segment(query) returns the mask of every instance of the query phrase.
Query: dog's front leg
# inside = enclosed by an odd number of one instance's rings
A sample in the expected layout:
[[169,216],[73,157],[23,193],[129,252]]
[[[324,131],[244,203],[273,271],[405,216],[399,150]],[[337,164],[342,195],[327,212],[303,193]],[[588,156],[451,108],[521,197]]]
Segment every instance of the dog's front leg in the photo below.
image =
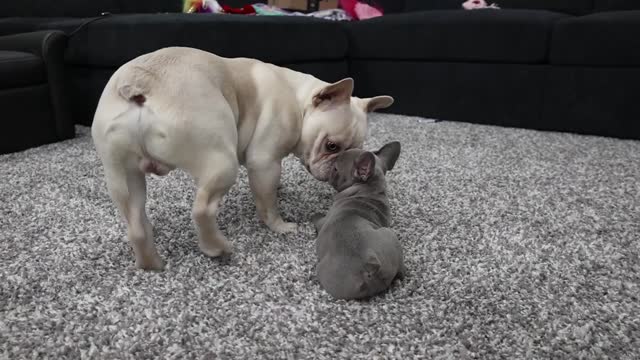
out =
[[268,162],[260,162],[252,164],[248,166],[248,171],[250,186],[255,198],[258,214],[261,220],[272,230],[279,233],[291,232],[297,230],[297,225],[294,223],[285,222],[282,218],[278,209],[277,198],[277,189],[280,182],[281,172],[281,161],[270,161]]

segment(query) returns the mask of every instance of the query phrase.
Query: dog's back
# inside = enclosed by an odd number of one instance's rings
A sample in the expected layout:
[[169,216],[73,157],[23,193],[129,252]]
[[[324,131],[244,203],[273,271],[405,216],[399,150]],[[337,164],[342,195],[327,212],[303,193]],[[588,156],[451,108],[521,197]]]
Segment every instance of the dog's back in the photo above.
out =
[[[373,168],[373,175],[367,176],[367,181],[350,184],[336,195],[334,203],[325,217],[315,220],[318,231],[316,250],[318,260],[317,269],[318,278],[324,289],[336,298],[355,299],[370,297],[387,289],[395,278],[402,275],[404,271],[402,247],[394,231],[390,229],[390,210],[386,192],[386,184],[384,180],[384,172],[394,164]],[[343,187],[337,181],[332,184],[339,190]],[[346,175],[351,174],[351,169],[343,169]],[[383,156],[382,166],[385,160]]]
[[[402,249],[395,233],[389,227],[383,227],[374,219],[379,218],[382,212],[388,212],[388,206],[384,202],[377,199],[349,198],[337,201],[327,215],[326,221],[318,235],[316,251],[319,261],[317,269],[318,279],[326,290],[336,298],[352,299],[369,297],[387,289],[393,280],[402,270]],[[375,211],[371,209],[379,206]]]
[[139,57],[119,68],[106,86],[97,108],[92,127],[92,135],[99,153],[110,153],[109,148],[117,148],[119,152],[131,154],[126,158],[140,158],[138,166],[143,172],[161,175],[176,167],[184,169],[196,177],[205,176],[199,173],[200,163],[223,157],[236,157],[237,137],[234,103],[227,101],[234,96],[226,79],[227,70],[223,59],[209,53],[193,49],[176,47],[162,49]]

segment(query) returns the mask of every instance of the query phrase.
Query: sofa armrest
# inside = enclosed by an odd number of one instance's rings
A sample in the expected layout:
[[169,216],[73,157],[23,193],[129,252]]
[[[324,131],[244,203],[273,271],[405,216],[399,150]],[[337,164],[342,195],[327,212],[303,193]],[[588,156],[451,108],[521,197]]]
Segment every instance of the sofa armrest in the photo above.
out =
[[25,52],[33,54],[41,58],[45,66],[51,101],[54,111],[53,116],[55,120],[57,133],[59,140],[71,138],[75,135],[75,128],[68,111],[67,98],[65,88],[65,72],[64,55],[66,50],[68,38],[62,31],[50,31],[48,30],[3,36],[0,36],[0,50]]
[[47,53],[51,48],[52,43],[61,41],[60,34],[64,37],[63,33],[56,31],[38,31],[36,32],[23,33],[3,36],[0,36],[0,50],[25,52],[33,54],[42,58],[46,57]]

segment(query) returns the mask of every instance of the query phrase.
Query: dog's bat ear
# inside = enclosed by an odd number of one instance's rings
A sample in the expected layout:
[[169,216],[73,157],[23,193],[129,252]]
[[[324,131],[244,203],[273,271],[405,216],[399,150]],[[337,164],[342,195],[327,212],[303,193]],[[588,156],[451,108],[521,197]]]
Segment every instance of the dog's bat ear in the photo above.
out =
[[375,96],[377,97],[360,99],[360,105],[364,111],[368,113],[381,109],[387,108],[394,103],[394,98],[390,96]]
[[313,96],[312,102],[314,106],[318,106],[323,103],[332,103],[349,102],[351,98],[353,91],[354,86],[354,82],[352,78],[346,78],[336,82],[328,85],[318,90]]
[[370,152],[364,152],[355,159],[354,165],[354,176],[358,181],[365,182],[373,175],[375,168],[375,156]]
[[396,141],[384,145],[383,147],[373,153],[381,159],[383,164],[385,168],[385,172],[392,170],[399,156],[401,149],[400,142]]
[[378,257],[374,251],[370,250],[367,254],[366,257],[364,267],[365,265],[365,271],[367,271],[370,277],[376,274],[380,270],[381,264],[381,263]]

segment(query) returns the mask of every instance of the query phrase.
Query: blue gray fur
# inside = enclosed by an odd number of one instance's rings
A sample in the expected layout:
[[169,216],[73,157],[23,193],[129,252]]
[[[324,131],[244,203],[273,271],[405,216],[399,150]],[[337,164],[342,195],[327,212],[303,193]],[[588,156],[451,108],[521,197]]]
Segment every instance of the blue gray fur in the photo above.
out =
[[326,216],[317,215],[312,219],[318,233],[316,245],[318,279],[325,290],[334,297],[340,299],[358,299],[371,297],[387,289],[395,278],[402,277],[404,270],[402,248],[394,231],[390,227],[390,209],[386,189],[385,173],[393,168],[399,156],[401,147],[399,142],[390,142],[374,153],[358,149],[348,150],[338,157],[329,182],[338,192],[331,207]]

